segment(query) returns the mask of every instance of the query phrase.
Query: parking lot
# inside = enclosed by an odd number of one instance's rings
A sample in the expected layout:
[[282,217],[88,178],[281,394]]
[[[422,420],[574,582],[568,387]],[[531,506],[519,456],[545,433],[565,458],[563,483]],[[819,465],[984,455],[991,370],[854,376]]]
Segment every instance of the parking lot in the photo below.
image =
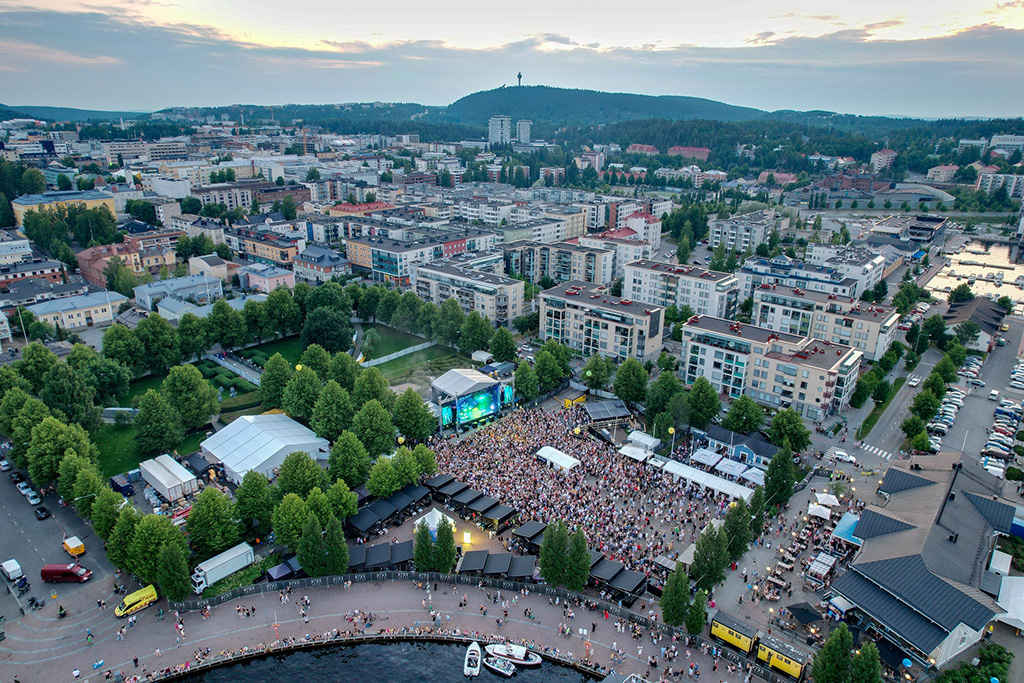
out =
[[[102,540],[95,536],[90,527],[77,516],[71,508],[59,508],[57,494],[42,497],[42,503],[53,515],[42,521],[36,519],[34,508],[17,489],[6,472],[0,479],[0,518],[3,522],[3,538],[0,562],[12,559],[17,560],[32,589],[18,598],[17,591],[3,590],[0,594],[0,612],[8,621],[19,617],[21,608],[27,609],[27,599],[31,596],[48,600],[54,592],[61,598],[83,589],[87,584],[60,583],[44,585],[40,578],[40,570],[44,564],[72,562],[72,558],[63,550],[62,544],[65,536],[78,536],[86,548],[86,553],[79,559],[82,565],[93,571],[93,576],[89,583],[103,582],[110,585],[114,569],[108,562],[102,549]],[[9,583],[3,580],[5,587],[10,588]]]

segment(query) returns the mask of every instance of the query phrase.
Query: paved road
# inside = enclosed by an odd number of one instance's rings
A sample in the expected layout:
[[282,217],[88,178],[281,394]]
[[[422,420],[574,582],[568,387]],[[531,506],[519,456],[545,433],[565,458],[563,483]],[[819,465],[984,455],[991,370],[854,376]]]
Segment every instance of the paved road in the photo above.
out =
[[[50,601],[50,595],[56,591],[59,601],[100,584],[108,588],[112,586],[113,568],[106,559],[101,540],[95,535],[90,527],[75,514],[71,508],[59,508],[56,494],[43,497],[43,503],[54,515],[43,521],[36,520],[34,510],[5,475],[0,481],[0,518],[3,522],[3,532],[0,552],[3,556],[0,561],[18,560],[33,589],[19,598],[9,590],[0,591],[0,612],[9,623],[17,619],[23,608],[27,609],[27,599],[31,596]],[[71,558],[63,549],[62,544],[65,534],[78,536],[86,546],[86,553],[81,559],[81,563],[94,572],[93,577],[88,584],[44,584],[40,578],[40,569],[44,564],[69,562]],[[7,588],[7,581],[0,579]]]

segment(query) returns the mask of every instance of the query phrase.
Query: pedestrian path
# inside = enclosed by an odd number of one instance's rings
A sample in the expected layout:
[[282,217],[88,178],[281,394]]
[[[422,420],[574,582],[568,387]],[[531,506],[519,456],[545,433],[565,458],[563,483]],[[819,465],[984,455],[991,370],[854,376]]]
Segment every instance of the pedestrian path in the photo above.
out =
[[891,460],[893,457],[893,453],[888,451],[883,450],[875,446],[869,445],[863,445],[859,448],[866,451],[880,456],[885,460]]

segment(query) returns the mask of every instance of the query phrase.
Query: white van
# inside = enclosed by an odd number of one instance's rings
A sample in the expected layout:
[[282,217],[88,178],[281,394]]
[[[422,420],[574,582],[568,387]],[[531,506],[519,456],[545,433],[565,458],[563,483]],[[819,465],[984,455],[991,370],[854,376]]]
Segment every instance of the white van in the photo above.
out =
[[0,564],[0,570],[8,580],[13,581],[20,579],[23,575],[23,572],[18,561],[11,559]]
[[997,390],[991,390],[989,396],[988,395],[989,400],[995,401],[999,399],[1000,392]]

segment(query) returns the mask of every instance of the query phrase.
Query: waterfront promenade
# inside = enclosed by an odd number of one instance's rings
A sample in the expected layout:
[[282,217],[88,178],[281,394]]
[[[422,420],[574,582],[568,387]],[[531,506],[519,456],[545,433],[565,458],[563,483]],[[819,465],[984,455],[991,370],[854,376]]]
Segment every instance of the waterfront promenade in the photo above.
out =
[[[65,620],[58,619],[53,604],[6,624],[7,639],[0,643],[0,682],[45,683],[74,680],[73,670],[81,670],[81,680],[103,681],[106,670],[123,671],[128,677],[175,667],[194,657],[195,650],[210,648],[212,660],[222,651],[239,652],[244,646],[251,650],[258,644],[334,631],[361,633],[363,624],[348,621],[345,616],[354,611],[371,612],[378,616],[366,633],[377,633],[380,629],[431,628],[429,608],[435,609],[440,628],[499,635],[514,640],[527,639],[540,648],[547,647],[578,660],[585,655],[584,639],[592,644],[592,661],[617,671],[643,674],[649,670],[648,657],[673,644],[668,636],[655,646],[646,630],[641,640],[634,640],[629,630],[617,631],[614,617],[605,620],[602,612],[573,607],[574,619],[564,618],[564,604],[551,605],[547,596],[502,593],[502,600],[517,600],[504,619],[501,604],[494,604],[494,590],[467,586],[439,585],[437,590],[419,590],[413,582],[401,581],[293,591],[284,604],[276,591],[248,596],[215,607],[205,620],[200,612],[182,613],[184,640],[179,637],[173,612],[156,621],[157,609],[167,610],[166,600],[139,613],[134,627],[112,614],[117,596],[107,595],[107,609],[101,610],[81,592],[76,595],[83,604],[61,602],[71,612]],[[706,681],[743,681],[743,674],[728,675],[724,659],[715,673],[711,659],[693,647],[691,659],[698,663]],[[672,669],[686,669],[685,645],[677,643],[680,654]],[[611,664],[612,645],[626,654],[624,662]],[[311,601],[304,618],[299,611],[304,594]],[[573,636],[558,634],[559,624],[569,624]],[[252,617],[239,616],[241,606],[250,609]],[[651,669],[651,679],[659,678],[661,669]],[[117,631],[125,626],[124,640],[118,640]],[[531,609],[534,619],[524,617],[525,608]],[[581,628],[588,632],[585,639],[578,633]],[[92,669],[98,659],[104,664]],[[639,613],[641,602],[633,610]]]

